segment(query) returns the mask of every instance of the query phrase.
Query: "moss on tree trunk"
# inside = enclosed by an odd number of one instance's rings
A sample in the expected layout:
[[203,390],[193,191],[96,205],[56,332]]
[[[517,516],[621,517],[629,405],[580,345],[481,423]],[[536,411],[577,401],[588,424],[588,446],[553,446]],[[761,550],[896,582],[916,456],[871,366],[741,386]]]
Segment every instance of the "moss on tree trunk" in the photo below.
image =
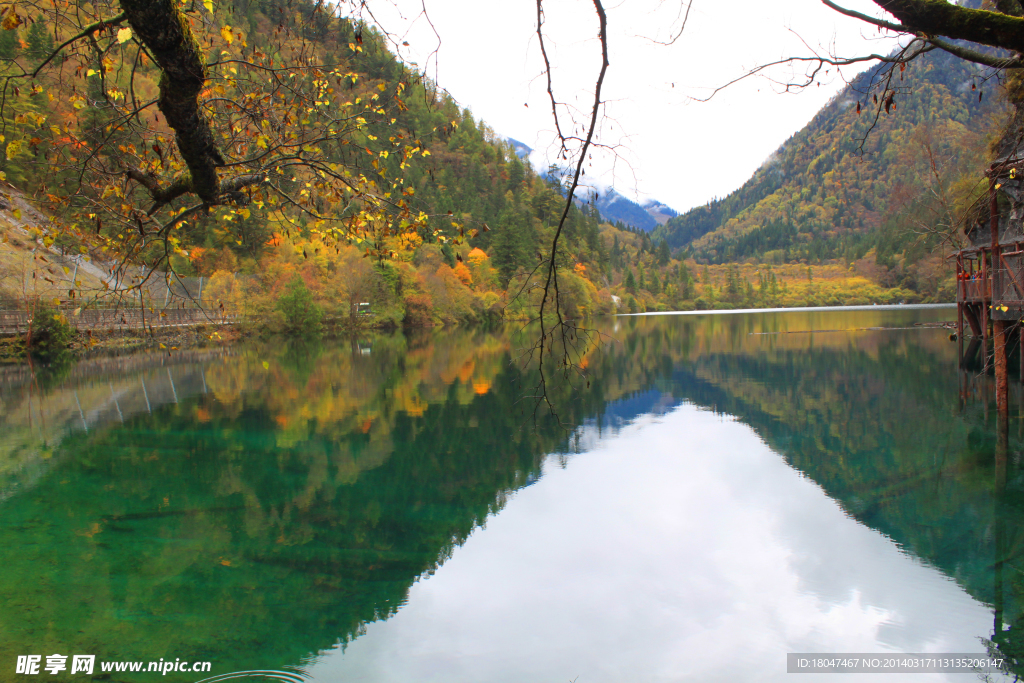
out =
[[976,10],[953,4],[945,0],[874,0],[876,4],[893,15],[911,31],[928,35],[939,35],[954,39],[965,40],[985,45],[1013,50],[1024,53],[1024,18],[985,10]]

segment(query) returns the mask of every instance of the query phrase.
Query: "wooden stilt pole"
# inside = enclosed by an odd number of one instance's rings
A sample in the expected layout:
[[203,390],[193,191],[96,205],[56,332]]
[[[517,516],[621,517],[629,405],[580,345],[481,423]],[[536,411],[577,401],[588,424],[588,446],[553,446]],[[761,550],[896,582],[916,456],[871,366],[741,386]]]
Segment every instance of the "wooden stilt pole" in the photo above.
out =
[[1008,380],[1007,357],[1008,326],[1006,321],[995,319],[993,323],[993,341],[997,412],[1000,420],[1008,420]]
[[1002,500],[1005,493],[1007,473],[1008,433],[1008,421],[1000,416],[997,428],[997,440],[995,456],[995,487],[993,519],[994,523],[995,547],[994,568],[994,639],[998,642],[1004,631],[1004,564],[1007,554],[1007,538]]
[[997,414],[1001,423],[1008,418],[1007,321],[995,318],[995,303],[1003,299],[1000,272],[1001,252],[999,238],[999,222],[995,175],[990,180],[989,196],[990,202],[991,256],[991,271],[990,314],[992,316]]
[[[956,265],[957,291],[958,295],[957,300],[957,312],[958,310],[957,323],[958,357],[958,367],[963,367],[964,363],[964,345],[963,341],[964,327],[964,313],[963,309],[966,298],[965,293],[965,284],[962,257],[958,255]],[[1022,370],[1022,381],[1024,381],[1024,370]]]
[[1018,323],[1017,327],[1019,343],[1019,379],[1021,383],[1024,383],[1024,325]]
[[987,260],[984,247],[980,250],[982,278],[981,283],[981,305],[979,315],[982,333],[982,374],[987,373],[988,367],[988,335],[989,315],[988,298],[989,274],[987,266]]

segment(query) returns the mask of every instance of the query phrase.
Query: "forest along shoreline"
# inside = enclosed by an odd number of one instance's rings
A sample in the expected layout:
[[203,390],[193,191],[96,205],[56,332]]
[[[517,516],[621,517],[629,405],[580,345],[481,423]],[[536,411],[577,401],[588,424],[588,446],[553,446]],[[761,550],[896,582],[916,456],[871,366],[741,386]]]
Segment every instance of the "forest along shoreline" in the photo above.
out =
[[[1008,109],[1006,97],[975,95],[976,73],[951,56],[923,55],[900,68],[900,105],[879,118],[861,114],[860,97],[879,77],[884,64],[861,74],[734,193],[677,215],[595,192],[568,205],[564,168],[534,168],[528,147],[495,131],[426,76],[394,58],[383,33],[301,0],[286,17],[274,3],[250,2],[244,12],[230,4],[192,24],[196,42],[225,57],[211,66],[210,124],[230,167],[247,171],[221,179],[246,189],[197,206],[181,195],[169,200],[154,188],[171,187],[184,167],[167,120],[156,108],[131,112],[136,92],[158,92],[164,71],[141,56],[143,47],[127,30],[105,31],[101,41],[114,60],[103,68],[110,87],[101,107],[80,94],[81,80],[49,68],[5,101],[12,118],[0,164],[0,315],[22,316],[22,340],[4,338],[0,356],[16,359],[30,348],[40,360],[65,347],[171,347],[256,332],[307,336],[364,327],[407,328],[530,319],[542,296],[532,280],[539,264],[550,263],[553,237],[559,230],[559,307],[575,321],[619,313],[936,302],[953,300],[956,283],[942,253],[947,236],[931,229],[946,209],[959,216],[974,200],[978,171],[987,161],[986,139]],[[9,21],[0,41],[0,73],[31,72],[59,41],[82,30],[71,15],[48,11],[26,23]],[[298,37],[320,76],[303,83],[303,98],[253,98],[254,93],[280,93],[266,59],[298,47]],[[308,121],[304,166],[283,174],[272,150],[289,149],[260,120]],[[115,302],[149,315],[136,334],[119,331],[133,324],[93,325],[82,338],[68,331],[86,311],[111,307]],[[196,304],[220,324],[187,333],[159,331],[164,318]],[[232,101],[276,103],[238,120]],[[89,147],[92,167],[71,153]],[[96,76],[93,63],[82,63],[85,79]],[[272,129],[298,135],[295,125],[277,125]],[[920,149],[934,149],[938,167]]]
[[[265,324],[249,320],[218,320],[212,317],[204,322],[157,324],[146,328],[123,326],[119,328],[71,328],[64,313],[45,312],[54,322],[34,331],[37,336],[52,336],[54,328],[67,326],[68,336],[60,336],[61,347],[43,344],[46,354],[28,353],[24,332],[0,331],[0,367],[32,366],[34,361],[65,368],[69,363],[157,351],[171,355],[229,348],[249,340],[280,338],[312,342],[351,341],[367,334],[385,334],[418,329],[429,329],[433,326],[400,327],[374,320],[373,315],[366,315],[354,324],[331,324],[323,326],[316,334],[303,336],[285,335],[274,332]],[[763,309],[747,308],[707,311],[669,311],[661,313],[624,313],[596,318],[645,316],[654,315],[719,315],[821,311],[891,310],[931,308],[949,308],[952,313],[956,304],[932,304],[800,307]],[[955,320],[914,323],[914,327],[928,327],[955,330]],[[479,324],[471,326],[485,329],[516,321],[500,319],[492,324]],[[800,330],[805,333],[836,331],[832,330]],[[158,320],[160,311],[153,311]]]

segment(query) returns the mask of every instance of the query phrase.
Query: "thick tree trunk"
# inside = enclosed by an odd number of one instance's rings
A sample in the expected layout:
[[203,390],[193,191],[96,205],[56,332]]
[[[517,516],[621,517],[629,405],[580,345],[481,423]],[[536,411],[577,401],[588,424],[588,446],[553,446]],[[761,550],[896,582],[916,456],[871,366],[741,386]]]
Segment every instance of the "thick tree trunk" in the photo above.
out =
[[997,12],[963,7],[944,0],[873,0],[876,4],[894,16],[910,31],[935,36],[942,36],[956,40],[964,40],[980,44],[1014,51],[1024,54],[1024,19]]
[[215,202],[220,194],[220,185],[217,170],[224,162],[214,140],[210,124],[199,106],[198,99],[207,78],[204,56],[187,20],[174,0],[121,0],[120,4],[135,35],[145,44],[162,70],[158,106],[176,135],[177,148],[189,170],[190,178],[184,180],[191,185],[190,189],[206,202]]

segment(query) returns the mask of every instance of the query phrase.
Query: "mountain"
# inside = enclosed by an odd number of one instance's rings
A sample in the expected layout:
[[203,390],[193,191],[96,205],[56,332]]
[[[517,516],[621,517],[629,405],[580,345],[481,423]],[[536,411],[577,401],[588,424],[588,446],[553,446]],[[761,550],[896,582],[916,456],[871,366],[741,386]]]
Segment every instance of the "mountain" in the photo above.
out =
[[655,219],[658,225],[664,225],[670,219],[679,215],[676,211],[667,205],[656,200],[648,199],[641,205],[644,210]]
[[[116,108],[83,106],[76,81],[41,74],[39,86],[63,96],[42,98],[35,89],[13,92],[8,130],[18,134],[0,160],[3,175],[60,220],[38,240],[46,249],[89,256],[104,264],[117,255],[155,272],[152,282],[167,282],[173,275],[209,278],[203,296],[233,311],[281,322],[281,311],[319,307],[330,325],[360,325],[358,304],[368,303],[379,326],[531,317],[529,296],[517,296],[559,232],[559,303],[575,317],[617,310],[641,311],[902,301],[947,295],[948,285],[921,278],[905,266],[929,251],[907,228],[923,222],[935,205],[921,198],[928,189],[940,199],[976,177],[986,129],[998,105],[975,96],[984,83],[976,72],[947,56],[916,60],[896,76],[898,85],[876,108],[867,88],[878,69],[857,80],[775,153],[737,193],[679,217],[656,200],[639,204],[610,188],[564,213],[564,182],[554,166],[540,173],[529,163],[527,145],[502,137],[427,78],[395,61],[384,35],[326,12],[313,0],[274,0],[251,0],[242,6],[219,6],[214,23],[197,23],[198,41],[244,62],[245,55],[301,54],[334,67],[330,81],[295,80],[320,106],[312,115],[295,99],[265,98],[268,114],[324,132],[288,177],[275,175],[246,206],[225,206],[189,217],[170,250],[138,225],[153,197],[140,180],[111,185],[127,155],[169,180],[181,165],[167,123],[153,112],[142,127],[114,127]],[[276,83],[260,65],[245,66],[246,77],[228,78],[231,59],[213,65],[217,97],[209,97],[217,139],[231,139],[235,101],[256,97]],[[151,61],[141,60],[137,69],[114,66],[124,106],[158,90],[162,76]],[[250,116],[244,136],[223,151],[238,164],[257,163],[270,143]],[[22,269],[0,249],[0,298],[14,301],[25,292]],[[10,31],[10,69],[29,70],[38,51],[28,49],[28,29]],[[849,262],[811,268],[793,261],[820,262],[841,256],[876,269],[849,273]],[[343,133],[333,129],[333,116],[349,107],[361,113]],[[673,259],[668,247],[689,247],[706,268]],[[176,196],[161,210],[169,217],[190,209],[188,197]],[[53,13],[55,41],[69,38],[65,13]],[[76,305],[93,295],[60,283]],[[88,163],[70,151],[90,148]],[[103,43],[121,54],[113,33]],[[24,240],[1,226],[0,238]],[[276,136],[295,132],[283,126],[269,129]],[[166,287],[154,299],[170,306]],[[98,135],[109,122],[112,136]]]
[[875,67],[858,76],[803,128],[789,139],[735,192],[671,219],[655,230],[654,239],[665,238],[672,249],[689,248],[696,259],[708,263],[822,261],[841,257],[852,263],[874,250],[874,259],[882,268],[901,271],[939,244],[936,236],[921,238],[921,233],[943,222],[942,212],[968,203],[986,159],[985,137],[1005,109],[993,87],[983,80],[978,68],[944,53],[931,53],[906,64],[905,70],[896,70],[889,89],[871,88],[885,79],[884,66]]
[[[300,301],[292,310],[319,306],[329,324],[358,317],[357,304],[369,303],[377,325],[420,325],[517,315],[508,302],[551,247],[556,226],[562,225],[559,245],[572,259],[562,282],[572,286],[573,315],[587,315],[598,301],[607,310],[613,303],[602,276],[607,255],[599,233],[599,217],[592,207],[573,207],[566,215],[560,185],[533,171],[527,145],[503,138],[429,79],[395,60],[384,34],[328,11],[314,0],[250,0],[242,4],[220,4],[211,20],[195,21],[197,43],[241,61],[211,67],[210,124],[218,142],[239,134],[238,141],[220,145],[230,173],[259,166],[266,151],[293,147],[300,128],[310,141],[286,177],[275,170],[242,204],[222,205],[191,217],[172,242],[151,239],[153,194],[149,185],[133,180],[115,188],[109,182],[111,168],[123,179],[128,164],[149,183],[170,182],[183,165],[166,119],[151,112],[136,126],[113,125],[118,108],[158,92],[162,74],[150,59],[133,63],[113,31],[101,38],[105,49],[118,50],[107,72],[118,98],[96,85],[95,97],[110,96],[104,106],[86,106],[75,82],[58,69],[41,72],[38,87],[13,94],[1,112],[9,140],[0,161],[0,175],[56,219],[38,236],[0,224],[0,301],[18,304],[25,295],[55,297],[49,290],[26,291],[23,263],[40,248],[50,250],[30,279],[49,283],[76,307],[107,296],[99,280],[87,292],[74,285],[74,266],[51,265],[52,254],[79,254],[105,266],[120,257],[150,273],[149,282],[158,284],[157,304],[177,305],[165,284],[175,277],[207,277],[206,299],[270,319],[280,299]],[[54,10],[26,28],[12,28],[0,50],[0,73],[23,72],[38,63],[32,35],[54,35],[57,42],[69,39],[73,18]],[[252,128],[237,132],[233,102],[262,101],[278,142]],[[317,73],[316,77],[296,80],[294,97],[277,97],[262,59],[284,74]],[[194,200],[186,191],[154,209],[176,217]],[[268,127],[252,113],[244,126]],[[524,312],[530,301],[524,297],[516,302]],[[201,4],[182,11],[201,15]],[[89,149],[88,161],[78,156],[77,149]],[[119,228],[134,215],[131,231]],[[299,103],[316,101],[312,110]]]
[[513,138],[510,137],[505,139],[512,147],[517,157],[522,160],[528,158],[533,151],[533,149],[524,143]]
[[679,214],[666,205],[655,200],[647,200],[642,204],[631,200],[612,188],[609,188],[597,194],[595,202],[601,217],[604,221],[612,223],[620,222],[625,225],[649,232],[664,224],[671,218]]

